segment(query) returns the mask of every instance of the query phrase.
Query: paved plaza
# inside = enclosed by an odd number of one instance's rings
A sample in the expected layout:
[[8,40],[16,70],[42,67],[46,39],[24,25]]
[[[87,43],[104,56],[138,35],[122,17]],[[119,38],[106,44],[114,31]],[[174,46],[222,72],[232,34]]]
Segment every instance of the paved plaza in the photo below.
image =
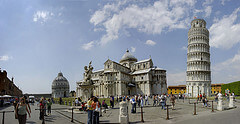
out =
[[[212,111],[211,107],[205,108],[207,107],[202,107],[202,103],[196,104],[197,108],[197,115],[193,115],[193,108],[194,104],[189,104],[189,100],[181,100],[183,99],[176,101],[176,105],[175,110],[169,109],[169,115],[170,119],[166,121],[166,110],[162,110],[160,106],[152,107],[152,100],[150,105],[144,106],[143,111],[144,111],[143,115],[145,123],[154,124],[193,124],[191,123],[198,124],[210,123],[213,124],[224,124],[228,123],[231,124],[236,124],[240,122],[240,108],[238,107],[237,108],[223,111],[216,111],[216,102],[214,102],[214,112],[210,112]],[[66,109],[71,107],[69,106],[54,104],[53,105],[52,115],[48,116],[45,116],[45,124],[60,124],[83,123],[87,123],[87,113],[82,111],[74,110],[74,122],[71,122],[71,117],[72,115],[71,110]],[[100,123],[118,123],[119,119],[119,108],[117,103],[114,109],[107,109],[105,113],[101,114],[103,115],[100,119]],[[40,124],[43,122],[39,118],[39,110],[34,110],[38,108],[36,103],[35,105],[31,105],[32,112],[31,114],[31,118],[28,118],[27,123],[30,124]],[[129,102],[128,104],[129,119],[130,123],[141,123],[141,114],[140,109],[141,108],[137,107],[137,112],[134,114],[130,113],[131,109],[131,105]],[[18,122],[14,117],[14,112],[10,113],[5,113],[5,124],[17,124]],[[3,108],[2,107],[0,111],[13,111],[13,106],[9,107]],[[224,101],[224,106],[228,106],[228,102]],[[240,106],[240,102],[235,102],[236,106]],[[0,114],[0,119],[2,122],[2,114]],[[190,103],[196,102],[195,100],[191,100]]]

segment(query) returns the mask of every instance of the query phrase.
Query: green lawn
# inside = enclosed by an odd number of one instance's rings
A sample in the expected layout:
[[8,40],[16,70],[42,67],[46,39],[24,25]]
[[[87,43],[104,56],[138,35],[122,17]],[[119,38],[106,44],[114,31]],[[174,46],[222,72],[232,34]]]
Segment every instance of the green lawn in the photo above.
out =
[[[69,105],[69,100],[72,106],[72,102],[76,101],[75,100],[75,98],[71,97],[67,97],[69,98],[62,98],[63,103],[65,106],[65,101],[67,101],[67,105]],[[105,104],[106,102],[109,107],[110,105],[110,98],[99,98],[99,102],[102,103],[103,100],[105,100]],[[54,100],[55,104],[59,104],[59,98],[54,98]],[[116,103],[116,99],[114,102]]]

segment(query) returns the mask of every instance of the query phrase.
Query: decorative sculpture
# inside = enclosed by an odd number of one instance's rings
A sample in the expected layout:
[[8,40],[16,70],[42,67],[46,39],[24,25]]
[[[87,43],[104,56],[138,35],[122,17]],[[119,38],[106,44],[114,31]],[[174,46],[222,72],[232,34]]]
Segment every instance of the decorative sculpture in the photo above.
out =
[[84,69],[85,70],[84,77],[84,81],[85,85],[92,85],[93,84],[91,78],[92,71],[93,69],[92,64],[91,66],[92,61],[90,61],[88,66],[85,66]]

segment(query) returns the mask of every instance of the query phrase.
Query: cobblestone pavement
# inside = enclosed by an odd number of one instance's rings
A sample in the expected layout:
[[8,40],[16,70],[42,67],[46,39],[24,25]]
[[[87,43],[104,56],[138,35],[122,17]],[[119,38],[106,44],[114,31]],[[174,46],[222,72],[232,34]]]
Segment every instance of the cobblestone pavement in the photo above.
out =
[[[162,110],[160,106],[152,107],[152,101],[150,101],[151,104],[143,107],[143,111],[144,123],[155,124],[172,124],[170,123],[177,124],[186,124],[199,123],[204,124],[201,122],[208,123],[212,123],[216,122],[216,124],[220,124],[227,121],[230,122],[234,122],[233,124],[240,121],[239,114],[240,116],[240,109],[238,108],[229,110],[221,111],[216,111],[216,102],[214,102],[214,111],[216,112],[211,112],[211,107],[202,107],[202,103],[196,104],[197,110],[197,115],[193,115],[193,108],[194,104],[189,104],[189,100],[177,100],[175,110],[169,109],[169,114],[170,120],[166,120],[166,110]],[[69,106],[54,104],[52,107],[52,115],[46,117],[45,124],[71,124],[72,111],[68,109],[72,108]],[[119,123],[119,108],[117,103],[114,109],[110,109],[106,110],[106,113],[101,114],[103,115],[100,119],[100,123]],[[40,124],[43,122],[39,118],[39,110],[35,110],[37,107],[37,105],[31,106],[32,110],[31,119],[30,117],[27,121],[28,124]],[[130,123],[141,123],[141,114],[140,109],[141,108],[137,107],[137,112],[133,114],[130,113],[131,109],[131,105],[129,102],[128,104],[129,119]],[[87,113],[83,111],[79,111],[78,109],[74,109],[74,123],[87,123]],[[18,123],[16,119],[14,119],[14,113],[6,113],[5,118],[5,124],[16,124]],[[0,110],[1,111],[6,111],[13,110],[13,106]],[[2,121],[2,114],[0,114],[0,121]],[[227,106],[228,104],[226,101],[223,106]],[[191,100],[190,103],[196,102],[195,100]],[[219,121],[211,121],[216,118]],[[236,103],[238,107],[240,104]]]

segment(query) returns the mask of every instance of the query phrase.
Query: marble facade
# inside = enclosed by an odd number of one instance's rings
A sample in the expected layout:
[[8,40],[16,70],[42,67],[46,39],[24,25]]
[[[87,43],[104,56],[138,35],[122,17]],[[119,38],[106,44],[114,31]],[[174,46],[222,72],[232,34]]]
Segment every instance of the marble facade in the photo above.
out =
[[[147,95],[167,93],[167,91],[166,70],[154,66],[151,58],[145,60],[137,61],[137,59],[127,50],[125,54],[123,56],[119,63],[109,59],[104,63],[104,69],[96,71],[93,71],[91,75],[91,79],[93,82],[93,95],[96,96],[105,96],[103,97],[111,96],[124,95],[147,94]],[[77,86],[77,96],[80,97],[82,96],[82,90],[80,86],[84,81],[76,82]]]

